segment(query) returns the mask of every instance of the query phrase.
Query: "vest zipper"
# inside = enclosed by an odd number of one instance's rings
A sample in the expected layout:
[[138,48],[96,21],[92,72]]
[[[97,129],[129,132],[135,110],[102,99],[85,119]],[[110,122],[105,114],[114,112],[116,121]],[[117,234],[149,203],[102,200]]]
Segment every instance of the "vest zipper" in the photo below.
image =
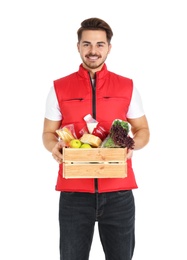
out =
[[[93,85],[91,77],[90,76],[90,80],[92,88],[92,116],[95,120],[96,118],[96,76],[95,79],[95,86]],[[98,179],[96,178],[94,179],[95,193],[99,192],[98,191]]]
[[95,188],[95,193],[98,193],[98,179],[95,178],[94,180]]

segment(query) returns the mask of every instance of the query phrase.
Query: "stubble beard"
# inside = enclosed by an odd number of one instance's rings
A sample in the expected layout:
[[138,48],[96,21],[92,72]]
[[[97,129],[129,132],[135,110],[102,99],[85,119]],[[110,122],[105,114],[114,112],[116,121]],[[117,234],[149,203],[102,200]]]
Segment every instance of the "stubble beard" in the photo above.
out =
[[96,69],[101,67],[104,63],[104,61],[100,62],[102,63],[97,64],[87,63],[84,61],[83,62],[86,66],[87,68],[92,69]]
[[99,64],[94,62],[86,62],[83,58],[82,60],[85,66],[89,69],[98,69],[99,68],[104,64],[107,57],[104,58],[106,59],[101,60]]

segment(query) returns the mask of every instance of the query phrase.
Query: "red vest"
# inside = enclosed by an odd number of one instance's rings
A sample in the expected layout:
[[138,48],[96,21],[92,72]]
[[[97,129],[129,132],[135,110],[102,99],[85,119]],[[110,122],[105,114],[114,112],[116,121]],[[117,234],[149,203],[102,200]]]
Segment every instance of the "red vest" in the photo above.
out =
[[[91,79],[88,71],[81,65],[80,66],[78,71],[67,76],[54,81],[54,86],[61,111],[62,115],[62,126],[70,124],[74,124],[77,137],[81,137],[79,131],[85,127],[84,115],[90,114],[108,130],[109,130],[114,119],[119,119],[126,120],[126,116],[132,95],[133,85],[132,80],[113,73],[107,70],[106,64],[105,63],[101,71],[96,72],[95,85],[95,90],[93,89]],[[131,160],[127,160],[128,169],[126,178],[104,178],[98,179],[98,192],[108,192],[122,190],[128,190],[137,188],[137,186],[132,166]],[[63,191],[86,192],[95,193],[95,183],[94,179],[64,179],[62,173],[62,165],[59,165],[59,169],[56,187],[56,191]]]

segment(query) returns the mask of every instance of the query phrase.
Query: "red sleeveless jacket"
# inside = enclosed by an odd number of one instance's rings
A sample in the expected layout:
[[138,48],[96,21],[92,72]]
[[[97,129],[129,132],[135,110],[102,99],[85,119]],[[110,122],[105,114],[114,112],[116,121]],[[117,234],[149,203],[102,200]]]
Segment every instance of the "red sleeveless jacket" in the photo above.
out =
[[[133,83],[131,79],[115,74],[107,70],[106,64],[105,63],[101,71],[96,72],[95,85],[95,91],[92,85],[91,79],[88,71],[81,65],[80,66],[78,71],[69,75],[54,81],[54,86],[59,104],[62,115],[62,127],[69,124],[74,124],[77,137],[80,137],[79,131],[85,127],[84,115],[90,114],[108,130],[109,130],[114,119],[119,119],[126,120],[126,116],[131,99],[133,87]],[[98,192],[109,192],[121,190],[128,190],[137,188],[135,177],[133,172],[131,159],[127,160],[128,169],[126,178],[104,178],[98,179],[98,183],[97,186]],[[88,192],[95,193],[95,179],[65,179],[62,175],[62,165],[59,165],[59,169],[56,187],[56,191]]]

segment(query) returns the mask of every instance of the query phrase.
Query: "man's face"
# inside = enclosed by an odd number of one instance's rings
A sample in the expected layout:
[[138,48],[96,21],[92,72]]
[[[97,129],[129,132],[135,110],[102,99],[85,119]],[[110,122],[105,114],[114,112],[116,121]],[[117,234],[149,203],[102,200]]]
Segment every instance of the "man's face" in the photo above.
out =
[[83,66],[90,71],[95,72],[100,70],[108,55],[110,51],[111,47],[111,45],[109,45],[107,41],[106,32],[101,30],[85,30],[87,31],[83,31],[81,40],[80,41],[77,45],[81,58],[83,62]]

